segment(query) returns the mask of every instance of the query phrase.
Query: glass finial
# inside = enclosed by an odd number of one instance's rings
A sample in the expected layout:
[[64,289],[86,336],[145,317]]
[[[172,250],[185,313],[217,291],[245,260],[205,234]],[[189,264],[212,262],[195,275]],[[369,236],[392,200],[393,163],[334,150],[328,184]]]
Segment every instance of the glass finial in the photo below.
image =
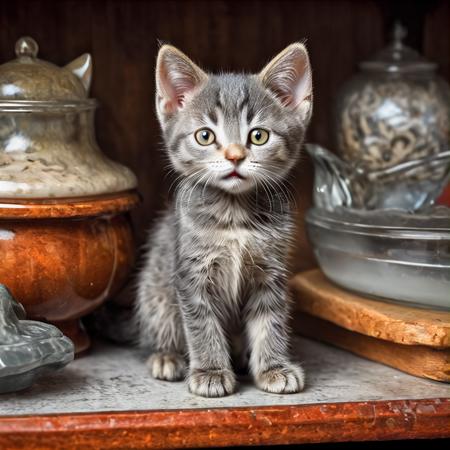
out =
[[30,37],[26,36],[20,38],[16,43],[15,48],[15,52],[17,57],[25,56],[33,58],[36,58],[38,53],[39,47],[36,41]]
[[399,22],[397,21],[394,26],[392,36],[393,36],[393,40],[394,48],[397,49],[401,49],[403,46],[403,41],[406,37],[407,35],[407,31],[405,27]]

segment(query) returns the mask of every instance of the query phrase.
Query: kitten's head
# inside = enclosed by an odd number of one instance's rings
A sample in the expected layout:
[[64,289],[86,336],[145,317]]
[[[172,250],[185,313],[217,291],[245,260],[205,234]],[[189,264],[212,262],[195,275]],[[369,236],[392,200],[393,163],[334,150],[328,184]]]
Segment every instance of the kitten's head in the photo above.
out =
[[253,189],[259,185],[263,189],[282,180],[298,159],[305,132],[312,110],[312,85],[311,72],[307,50],[301,43],[293,43],[279,54],[258,75],[231,74],[208,75],[175,47],[164,45],[159,51],[156,72],[156,104],[158,117],[162,128],[171,163],[178,172],[198,183],[212,185],[231,193],[237,194]]

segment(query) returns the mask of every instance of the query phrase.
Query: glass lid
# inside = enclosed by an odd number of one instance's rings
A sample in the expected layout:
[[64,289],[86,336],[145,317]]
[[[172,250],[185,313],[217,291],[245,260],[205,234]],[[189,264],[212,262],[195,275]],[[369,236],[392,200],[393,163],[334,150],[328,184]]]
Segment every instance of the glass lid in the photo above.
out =
[[401,24],[397,22],[394,27],[392,35],[392,42],[385,48],[375,55],[373,59],[360,63],[359,66],[363,71],[372,71],[394,73],[415,73],[432,72],[436,70],[437,66],[435,63],[429,61],[413,49],[405,45],[403,42],[407,34],[406,30]]
[[60,67],[37,57],[39,48],[35,40],[30,37],[22,37],[16,43],[15,47],[16,59],[0,65],[0,108],[7,108],[13,105],[29,105],[42,106],[42,104],[58,104],[95,106],[95,100],[88,98],[89,89],[92,75],[92,57],[88,54],[82,55],[64,67]]

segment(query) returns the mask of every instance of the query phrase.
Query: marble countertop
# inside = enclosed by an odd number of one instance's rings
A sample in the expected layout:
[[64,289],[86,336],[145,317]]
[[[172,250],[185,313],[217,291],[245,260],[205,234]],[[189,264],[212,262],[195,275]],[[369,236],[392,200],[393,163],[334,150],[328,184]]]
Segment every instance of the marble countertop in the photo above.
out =
[[345,351],[320,343],[302,338],[295,338],[296,357],[302,362],[307,374],[307,385],[304,392],[292,395],[269,394],[256,389],[249,378],[241,378],[237,393],[221,399],[205,399],[190,394],[183,382],[172,383],[154,380],[148,375],[144,356],[135,349],[97,341],[89,354],[76,360],[63,369],[43,377],[32,387],[24,391],[0,396],[0,415],[17,415],[117,411],[132,411],[204,408],[315,404],[324,403],[438,398],[450,396],[450,387],[443,383],[418,378],[353,355]]

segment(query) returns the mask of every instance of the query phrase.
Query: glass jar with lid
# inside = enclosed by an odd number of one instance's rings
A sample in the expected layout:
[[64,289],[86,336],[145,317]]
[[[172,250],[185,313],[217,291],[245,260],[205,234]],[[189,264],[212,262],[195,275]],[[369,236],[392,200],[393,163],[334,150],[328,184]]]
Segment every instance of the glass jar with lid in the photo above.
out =
[[[337,150],[343,159],[366,170],[377,170],[386,169],[410,160],[416,160],[448,150],[450,123],[450,92],[448,84],[436,74],[436,64],[427,60],[403,43],[407,31],[398,23],[394,30],[392,42],[372,59],[359,64],[359,72],[344,85],[337,98],[334,115]],[[428,169],[417,176],[428,177],[441,176]]]
[[107,158],[96,144],[94,125],[94,113],[98,102],[88,97],[92,73],[92,57],[88,54],[83,55],[62,68],[37,58],[38,44],[31,38],[25,37],[18,40],[15,49],[17,58],[0,66],[0,252],[2,259],[0,266],[0,280],[24,306],[30,318],[52,322],[74,340],[77,351],[85,350],[89,344],[88,337],[79,325],[80,318],[100,305],[120,287],[133,263],[134,247],[129,212],[137,203],[136,178],[129,169]]
[[95,138],[93,117],[97,102],[87,97],[92,73],[92,58],[86,53],[63,68],[37,58],[38,46],[32,38],[21,38],[16,45],[16,60],[0,65],[0,198],[16,198],[75,197],[123,191],[136,188],[136,178],[129,169],[107,159],[98,147]]

